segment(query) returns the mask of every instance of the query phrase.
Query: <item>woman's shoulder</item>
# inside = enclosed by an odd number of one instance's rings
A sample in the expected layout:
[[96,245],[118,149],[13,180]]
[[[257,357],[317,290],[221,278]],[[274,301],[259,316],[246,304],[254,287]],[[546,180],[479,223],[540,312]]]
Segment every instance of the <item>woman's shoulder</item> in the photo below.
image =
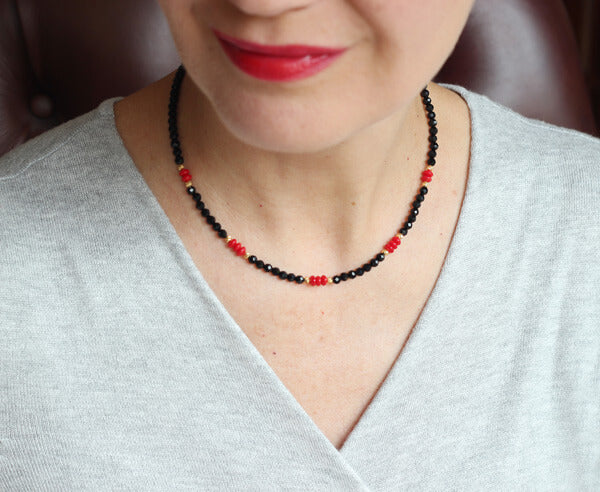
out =
[[569,162],[580,162],[584,164],[592,164],[589,159],[595,159],[596,163],[600,158],[600,139],[590,135],[571,129],[561,127],[539,120],[524,116],[511,109],[491,100],[487,97],[458,86],[446,85],[444,86],[458,93],[467,103],[471,112],[473,150],[492,156],[512,157],[505,163],[527,161],[532,164],[537,163],[564,165]]
[[65,169],[82,164],[82,160],[93,160],[100,153],[109,152],[120,143],[114,124],[113,104],[117,99],[110,99],[103,102],[94,110],[67,122],[34,138],[15,148],[0,158],[0,184],[22,179],[28,179],[40,173],[47,179],[61,175],[50,172],[53,168]]
[[549,212],[557,207],[578,208],[582,206],[582,199],[590,209],[600,210],[600,179],[596,170],[600,162],[600,138],[526,117],[484,96],[456,86],[445,86],[460,94],[467,103],[471,113],[471,137],[470,179],[471,191],[478,188],[493,193],[504,193],[514,196],[519,194],[528,197]]

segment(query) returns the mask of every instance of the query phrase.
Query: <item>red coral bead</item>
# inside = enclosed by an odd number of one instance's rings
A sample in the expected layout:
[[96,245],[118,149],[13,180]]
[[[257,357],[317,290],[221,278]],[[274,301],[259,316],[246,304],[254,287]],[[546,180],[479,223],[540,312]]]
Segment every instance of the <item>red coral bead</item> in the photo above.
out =
[[322,275],[320,281],[321,279],[321,285],[324,286],[327,284],[328,280],[326,276],[324,275]]

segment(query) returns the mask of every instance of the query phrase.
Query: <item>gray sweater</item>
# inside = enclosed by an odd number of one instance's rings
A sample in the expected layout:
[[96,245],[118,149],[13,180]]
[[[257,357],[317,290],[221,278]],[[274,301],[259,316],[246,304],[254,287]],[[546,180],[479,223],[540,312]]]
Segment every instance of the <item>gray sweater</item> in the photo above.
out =
[[600,140],[526,119],[462,88],[454,88],[468,101],[472,114],[472,149],[467,192],[453,242],[439,280],[399,359],[340,451],[326,439],[231,318],[194,265],[163,211],[135,168],[115,129],[111,100],[98,109],[24,145],[0,161],[0,491],[329,490],[600,490],[600,187]]

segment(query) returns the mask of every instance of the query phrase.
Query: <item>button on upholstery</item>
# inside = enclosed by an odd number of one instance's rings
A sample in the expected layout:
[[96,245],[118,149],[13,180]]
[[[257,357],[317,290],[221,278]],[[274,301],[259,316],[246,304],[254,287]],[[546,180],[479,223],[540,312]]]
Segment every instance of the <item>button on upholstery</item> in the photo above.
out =
[[39,118],[47,118],[53,115],[54,109],[54,104],[50,97],[44,94],[36,94],[31,98],[30,103],[30,109],[33,115]]

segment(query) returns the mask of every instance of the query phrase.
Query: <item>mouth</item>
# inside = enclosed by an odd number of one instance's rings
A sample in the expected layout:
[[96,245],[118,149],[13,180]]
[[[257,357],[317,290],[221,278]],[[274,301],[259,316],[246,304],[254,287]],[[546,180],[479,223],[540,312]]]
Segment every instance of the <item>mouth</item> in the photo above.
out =
[[218,31],[212,30],[226,54],[232,63],[243,72],[255,78],[267,81],[280,82],[292,81],[306,78],[324,70],[346,51],[346,48],[335,48],[316,46],[294,45],[264,45],[234,38]]

